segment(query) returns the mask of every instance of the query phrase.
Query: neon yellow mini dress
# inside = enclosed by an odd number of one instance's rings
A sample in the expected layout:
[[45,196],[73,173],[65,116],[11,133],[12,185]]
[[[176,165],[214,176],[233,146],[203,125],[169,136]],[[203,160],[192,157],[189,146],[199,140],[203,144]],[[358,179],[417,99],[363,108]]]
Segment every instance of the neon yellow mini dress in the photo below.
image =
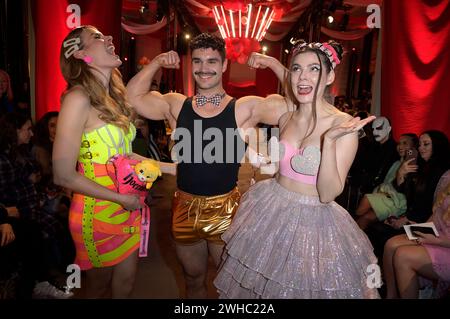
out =
[[[73,197],[69,215],[69,226],[76,248],[76,256],[75,263],[79,265],[82,270],[87,270],[93,268],[112,266],[121,262],[139,247],[140,233],[140,221],[141,217],[139,210],[131,212],[126,210],[117,203],[98,199],[81,194],[75,193]],[[114,191],[116,187],[107,172],[113,169],[112,165],[108,163],[108,159],[117,154],[128,154],[132,152],[132,143],[137,131],[132,123],[128,132],[112,124],[105,124],[104,126],[89,132],[83,133],[77,167],[78,172],[93,181]]]

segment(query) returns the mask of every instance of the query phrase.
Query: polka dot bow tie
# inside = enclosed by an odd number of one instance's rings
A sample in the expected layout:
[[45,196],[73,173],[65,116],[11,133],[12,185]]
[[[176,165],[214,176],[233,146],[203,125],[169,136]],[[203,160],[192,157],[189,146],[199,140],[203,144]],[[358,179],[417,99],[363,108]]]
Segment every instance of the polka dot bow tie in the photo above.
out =
[[199,107],[201,107],[208,103],[210,103],[218,107],[220,106],[221,100],[225,97],[225,93],[219,94],[221,93],[218,93],[211,96],[212,97],[207,97],[203,95],[196,95],[195,97],[196,105]]

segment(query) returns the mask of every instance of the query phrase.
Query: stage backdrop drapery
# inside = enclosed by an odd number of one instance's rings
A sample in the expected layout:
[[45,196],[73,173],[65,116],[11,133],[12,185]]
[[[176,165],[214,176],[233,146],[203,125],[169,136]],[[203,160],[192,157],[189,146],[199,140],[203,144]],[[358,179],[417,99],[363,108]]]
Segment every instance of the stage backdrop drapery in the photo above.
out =
[[396,0],[394,1],[384,1],[383,15],[384,21],[383,27],[382,80],[382,96],[381,113],[391,119],[394,135],[397,140],[400,134],[408,132],[420,133],[425,130],[436,129],[443,131],[450,137],[450,58],[449,50],[450,36],[450,2],[446,0],[434,0],[416,1]]
[[59,62],[60,47],[64,38],[71,30],[66,24],[66,20],[72,14],[66,12],[68,4],[76,4],[80,6],[81,12],[81,25],[87,24],[96,26],[104,34],[113,36],[113,41],[116,47],[116,53],[120,53],[121,11],[121,0],[98,0],[94,1],[86,0],[47,0],[45,1],[33,1],[32,14],[36,38],[35,55],[35,103],[36,119],[38,119],[44,114],[49,111],[58,111],[60,107],[60,97],[66,87],[66,83],[60,71]]

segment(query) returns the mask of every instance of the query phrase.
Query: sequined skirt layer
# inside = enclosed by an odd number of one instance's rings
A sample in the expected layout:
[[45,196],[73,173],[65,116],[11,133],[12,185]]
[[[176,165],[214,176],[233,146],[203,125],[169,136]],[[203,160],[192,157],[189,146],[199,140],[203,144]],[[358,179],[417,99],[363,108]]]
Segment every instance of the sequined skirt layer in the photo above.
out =
[[320,203],[318,197],[304,195],[289,191],[281,186],[272,178],[253,185],[243,196],[238,210],[229,229],[221,236],[226,245],[220,270],[214,282],[221,298],[315,298],[379,298],[376,288],[369,288],[368,279],[374,268],[367,268],[370,264],[378,264],[372,247],[367,237],[359,228],[345,209],[334,202],[327,204]]

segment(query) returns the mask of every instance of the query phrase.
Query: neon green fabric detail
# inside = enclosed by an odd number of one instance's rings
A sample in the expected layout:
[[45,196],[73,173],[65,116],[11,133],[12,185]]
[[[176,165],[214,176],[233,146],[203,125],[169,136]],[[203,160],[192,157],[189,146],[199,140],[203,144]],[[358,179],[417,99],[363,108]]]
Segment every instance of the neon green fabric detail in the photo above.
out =
[[115,125],[107,123],[99,128],[83,134],[80,146],[80,152],[78,160],[80,163],[93,162],[103,164],[107,163],[108,159],[117,154],[127,154],[132,152],[132,147],[131,145],[136,135],[136,127],[131,122],[128,133]]
[[103,176],[101,177],[96,177],[95,181],[99,184],[106,187],[113,185],[114,183],[110,177],[108,176]]
[[[84,198],[84,206],[82,220],[82,235],[84,243],[86,247],[88,256],[90,260],[94,267],[103,267],[94,241],[93,230],[94,209],[95,203],[95,199],[86,195]],[[92,163],[86,163],[84,169],[84,173],[86,177],[92,180],[95,180],[94,169]]]
[[120,205],[110,202],[111,203],[107,206],[101,211],[96,213],[95,217],[97,220],[111,224],[119,224],[123,223],[128,220],[130,216],[130,212],[128,211],[124,211],[124,212],[113,217],[109,217],[119,209],[120,209]]
[[118,258],[124,254],[125,252],[129,250],[134,246],[140,241],[140,234],[138,233],[134,235],[133,235],[119,247],[107,253],[103,254],[100,258],[102,262],[106,262],[114,260]]

